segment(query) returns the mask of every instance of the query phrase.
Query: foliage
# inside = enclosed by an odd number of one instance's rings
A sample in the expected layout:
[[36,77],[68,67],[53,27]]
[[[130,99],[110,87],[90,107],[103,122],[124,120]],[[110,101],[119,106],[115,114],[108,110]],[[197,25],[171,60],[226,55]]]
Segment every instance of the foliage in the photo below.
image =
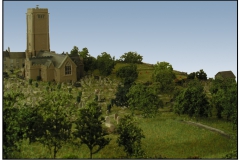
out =
[[36,79],[38,81],[42,80],[41,79],[41,76],[37,76]]
[[70,52],[71,57],[72,56],[76,56],[79,55],[79,48],[76,46],[75,45],[71,51]]
[[207,75],[203,70],[202,68],[201,70],[196,72],[196,77],[200,80],[207,80]]
[[210,113],[210,106],[207,99],[203,89],[203,87],[199,81],[197,80],[193,80],[195,81],[190,82],[188,87],[182,90],[176,98],[174,106],[174,112],[179,114],[186,114],[190,116],[190,117],[194,116],[197,117],[201,117],[205,116],[207,117]]
[[136,52],[129,52],[127,53],[123,53],[125,54],[120,57],[120,61],[122,61],[126,63],[141,63],[143,59],[143,56],[142,56]]
[[32,85],[32,81],[34,80],[30,79],[29,80],[29,84]]
[[84,57],[84,59],[90,55],[88,54],[89,52],[87,48],[86,47],[82,49],[83,50],[79,52],[79,54],[83,59]]
[[111,111],[111,106],[113,105],[109,104],[107,106],[107,110],[108,110],[110,114]]
[[187,79],[195,79],[196,74],[197,73],[193,72],[187,75]]
[[163,103],[158,97],[155,93],[153,89],[149,87],[147,87],[142,84],[136,84],[138,85],[134,85],[130,88],[128,94],[127,92],[128,103],[132,111],[137,110],[143,111],[143,116],[146,117],[154,117],[158,111],[159,107],[163,107]]
[[81,97],[79,96],[77,96],[77,102],[80,103],[81,99]]
[[61,88],[61,84],[60,82],[57,86],[57,89],[60,90]]
[[102,52],[104,53],[101,53],[101,55],[97,56],[97,65],[101,75],[107,76],[110,75],[115,65],[115,57],[112,58],[110,54],[107,54],[106,52]]
[[[88,108],[84,109],[86,108],[80,110],[79,113],[77,120],[75,121],[76,127],[74,132],[73,133],[74,137],[80,140],[79,144],[86,144],[90,151],[90,158],[92,158],[92,154],[94,154],[98,152],[102,149],[107,145],[109,144],[110,140],[109,138],[105,138],[106,135],[108,135],[106,131],[102,126],[103,121],[104,123],[104,118],[100,116],[102,115],[100,106],[98,107],[96,102],[91,102],[87,104]],[[98,148],[93,151],[94,147],[95,147],[98,146]]]
[[12,158],[11,155],[13,151],[18,150],[19,150],[20,143],[23,138],[24,128],[21,128],[19,124],[20,121],[19,116],[19,109],[13,105],[18,101],[23,98],[23,94],[21,93],[15,92],[11,92],[9,93],[5,93],[3,96],[3,158]]
[[130,157],[134,156],[139,157],[143,156],[144,153],[142,149],[141,148],[141,139],[146,137],[143,134],[143,133],[142,129],[135,125],[135,122],[133,118],[129,115],[125,115],[121,120],[119,125],[117,127],[117,132],[119,135],[118,139],[117,137],[117,142],[119,146],[123,146],[124,148],[125,153],[126,151],[127,157],[131,156]]
[[58,92],[50,92],[45,98],[44,100],[39,102],[40,103],[39,105],[41,109],[41,113],[43,116],[43,125],[45,127],[41,130],[43,130],[43,134],[41,138],[39,139],[40,143],[41,143],[48,147],[48,149],[52,156],[52,151],[53,153],[53,158],[56,158],[56,155],[59,150],[66,141],[69,140],[71,131],[72,124],[72,120],[71,117],[74,117],[74,107],[73,103],[69,100],[73,97],[64,93]]
[[155,84],[154,84],[159,93],[170,93],[174,88],[174,81],[173,81],[176,77],[176,76],[173,71],[172,65],[171,65],[167,62],[157,62],[156,66],[155,64],[154,66],[154,70],[152,76],[153,82],[155,82]]
[[129,91],[129,88],[132,86],[128,84],[124,84],[126,85],[121,86],[123,85],[118,85],[116,95],[115,93],[115,97],[114,101],[117,106],[128,106],[128,100],[127,96],[126,96]]
[[117,70],[116,75],[117,77],[121,78],[122,82],[125,84],[132,84],[138,77],[137,66],[133,64],[130,65],[126,66],[124,66],[122,67]]
[[[237,112],[237,100],[238,102],[237,93],[237,85],[235,81],[227,80],[229,81],[224,80],[224,81],[216,79],[216,80],[213,81],[213,84],[211,88],[212,94],[212,101],[211,99],[212,104],[217,110],[217,116],[218,118],[222,118],[222,116],[226,117],[227,120],[232,120],[233,123],[236,123],[236,117],[233,116],[235,116],[234,113]],[[220,83],[221,82],[223,83]]]
[[7,72],[3,72],[3,76],[4,78],[8,78],[9,76]]
[[83,59],[84,66],[84,70],[87,72],[89,71],[93,72],[94,69],[97,69],[97,62],[96,58],[91,56],[89,53],[88,49],[86,47],[82,49],[83,50],[79,52],[80,55]]

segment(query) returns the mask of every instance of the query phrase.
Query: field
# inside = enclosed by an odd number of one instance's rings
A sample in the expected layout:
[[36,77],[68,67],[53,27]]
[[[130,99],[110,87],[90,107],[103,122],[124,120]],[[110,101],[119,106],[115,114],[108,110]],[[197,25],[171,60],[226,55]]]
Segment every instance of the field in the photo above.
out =
[[[207,158],[221,158],[231,151],[233,148],[228,137],[225,137],[218,133],[209,130],[185,123],[183,123],[183,120],[193,121],[213,127],[221,130],[228,134],[233,134],[231,123],[224,120],[219,120],[214,117],[206,119],[202,118],[197,121],[193,118],[192,119],[186,116],[179,116],[173,113],[167,105],[164,108],[159,110],[159,112],[155,118],[142,118],[140,113],[136,113],[135,117],[137,120],[139,125],[143,130],[145,137],[142,141],[142,147],[148,157],[165,158],[186,158],[190,157]],[[114,95],[116,91],[116,88],[119,82],[115,77],[114,73],[119,67],[125,64],[118,64],[115,68],[112,75],[109,76],[109,81],[106,82],[104,78],[101,80],[96,80],[92,77],[87,77],[81,80],[82,87],[78,88],[72,87],[72,94],[75,98],[78,92],[79,91],[83,91],[82,100],[86,101],[94,98],[93,93],[95,89],[100,89],[102,97],[106,98],[106,102],[101,103],[103,110],[103,117],[105,117],[106,105]],[[31,103],[32,99],[38,99],[45,90],[47,83],[43,82],[39,82],[39,88],[34,87],[35,82],[33,82],[33,86],[29,85],[27,81],[19,80],[13,78],[8,80],[4,80],[4,91],[17,90],[21,91],[26,95],[32,95],[25,101]],[[21,147],[22,153],[14,152],[13,154],[13,158],[50,158],[50,155],[45,147],[39,143],[28,144],[28,140],[24,140]],[[112,140],[106,147],[96,154],[93,155],[93,158],[125,158],[125,154],[122,148],[117,145],[116,140],[119,135],[113,134],[108,135]],[[87,147],[83,145],[80,149],[70,144],[65,144],[57,154],[57,158],[89,158],[89,151]],[[151,80],[151,74],[153,70],[152,66],[141,64],[137,66],[140,73],[137,82],[145,82]],[[116,122],[113,118],[113,114],[117,113],[122,117],[127,114],[131,114],[128,108],[122,108],[114,106],[110,115],[111,122],[116,126]],[[64,84],[62,87],[61,91],[66,92],[70,85]],[[161,98],[167,99],[167,95]],[[176,76],[183,77],[183,75],[178,75]],[[21,81],[24,85],[20,85]]]

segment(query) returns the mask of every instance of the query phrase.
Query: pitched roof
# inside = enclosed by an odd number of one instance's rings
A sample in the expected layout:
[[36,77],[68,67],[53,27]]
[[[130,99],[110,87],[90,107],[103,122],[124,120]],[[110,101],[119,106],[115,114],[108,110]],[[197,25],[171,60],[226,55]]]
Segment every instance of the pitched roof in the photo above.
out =
[[26,57],[26,56],[25,52],[9,52],[9,55],[10,59],[25,59]]
[[217,77],[215,76],[220,75],[224,78],[236,78],[236,77],[233,73],[232,71],[221,71],[219,72],[214,76]]
[[3,57],[9,57],[11,59],[25,59],[26,57],[26,56],[25,52],[13,52],[3,51]]
[[[61,66],[64,62],[69,56],[70,55],[62,54],[57,54],[45,51],[46,52],[39,52],[36,57],[28,59],[34,64],[40,64],[48,66],[50,66],[51,63],[53,63],[53,65],[57,68],[61,67]],[[70,57],[73,62],[75,63],[76,66],[76,61],[73,61],[74,60]]]

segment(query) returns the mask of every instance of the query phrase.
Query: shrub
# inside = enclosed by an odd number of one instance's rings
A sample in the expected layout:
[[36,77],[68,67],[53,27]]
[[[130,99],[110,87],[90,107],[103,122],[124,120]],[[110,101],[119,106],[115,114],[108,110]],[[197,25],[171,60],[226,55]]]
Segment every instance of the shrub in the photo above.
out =
[[29,84],[32,85],[32,79],[29,79]]
[[37,81],[39,81],[41,80],[41,76],[37,76],[36,80],[37,78]]

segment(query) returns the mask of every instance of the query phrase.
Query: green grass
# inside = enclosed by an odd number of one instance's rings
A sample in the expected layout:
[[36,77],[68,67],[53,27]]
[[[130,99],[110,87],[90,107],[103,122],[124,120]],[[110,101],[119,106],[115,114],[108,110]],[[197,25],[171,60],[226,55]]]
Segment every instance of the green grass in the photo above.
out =
[[154,119],[141,119],[140,125],[143,130],[146,137],[143,141],[143,149],[148,152],[149,155],[161,155],[168,158],[186,158],[191,156],[197,156],[201,158],[220,158],[231,150],[231,146],[228,139],[224,137],[217,133],[212,132],[208,130],[194,126],[186,124],[174,119],[173,114],[165,112],[158,117]]
[[[196,156],[202,158],[221,158],[233,149],[229,141],[229,139],[217,133],[198,127],[184,123],[178,120],[186,118],[185,116],[178,116],[171,112],[167,112],[167,109],[163,109],[160,111],[166,111],[156,116],[158,117],[145,119],[138,116],[136,117],[139,125],[143,130],[145,137],[142,141],[142,147],[148,156],[162,156],[168,158],[184,158]],[[34,143],[30,145],[25,140],[22,147],[23,153],[17,154],[15,158],[51,158],[48,152],[48,150],[38,143]],[[123,149],[116,144],[117,134],[112,134],[108,136],[112,139],[109,145],[108,145],[102,150],[98,153],[93,155],[93,158],[120,158],[125,156]],[[62,158],[71,155],[77,156],[79,158],[89,158],[89,152],[88,148],[84,144],[81,148],[77,148],[70,144],[65,144],[62,148],[57,154],[57,158]],[[119,116],[123,116],[130,113],[128,109],[124,110],[116,107],[113,107],[111,114],[118,112]],[[219,121],[216,126],[227,125],[223,121]],[[116,124],[112,117],[112,121],[116,126]],[[213,123],[207,123],[210,124],[215,124]]]

